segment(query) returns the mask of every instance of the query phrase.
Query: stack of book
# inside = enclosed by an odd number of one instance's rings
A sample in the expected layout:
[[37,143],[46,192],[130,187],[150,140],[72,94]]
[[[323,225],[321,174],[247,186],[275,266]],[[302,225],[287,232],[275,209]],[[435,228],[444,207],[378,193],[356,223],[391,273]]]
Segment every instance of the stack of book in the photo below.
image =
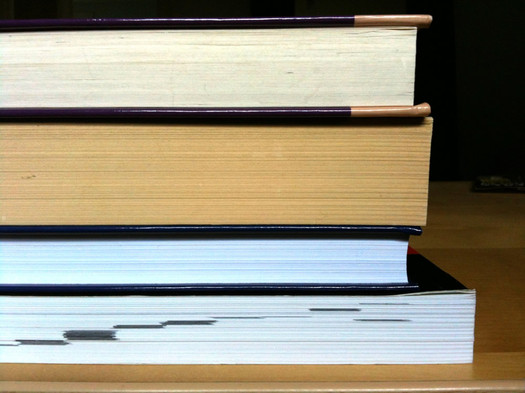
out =
[[12,363],[117,363],[121,364],[292,363],[463,363],[472,361],[475,294],[408,247],[410,235],[419,235],[426,219],[432,121],[428,104],[413,105],[417,30],[430,24],[429,15],[234,19],[74,20],[1,21],[1,126],[0,361]]

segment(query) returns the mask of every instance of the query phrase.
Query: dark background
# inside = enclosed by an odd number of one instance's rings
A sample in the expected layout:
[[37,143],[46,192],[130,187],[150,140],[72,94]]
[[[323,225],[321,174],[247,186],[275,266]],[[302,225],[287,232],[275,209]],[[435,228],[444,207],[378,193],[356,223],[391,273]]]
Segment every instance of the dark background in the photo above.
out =
[[479,175],[525,175],[525,129],[521,111],[525,109],[523,95],[524,69],[523,62],[525,1],[521,0],[286,0],[279,1],[231,0],[206,1],[202,0],[56,0],[46,1],[24,0],[0,0],[0,19],[119,17],[231,17],[254,16],[295,16],[374,14],[401,14],[412,13],[431,14],[434,18],[431,28],[419,32],[416,78],[416,103],[430,102],[435,120],[431,164],[431,180],[470,180]]

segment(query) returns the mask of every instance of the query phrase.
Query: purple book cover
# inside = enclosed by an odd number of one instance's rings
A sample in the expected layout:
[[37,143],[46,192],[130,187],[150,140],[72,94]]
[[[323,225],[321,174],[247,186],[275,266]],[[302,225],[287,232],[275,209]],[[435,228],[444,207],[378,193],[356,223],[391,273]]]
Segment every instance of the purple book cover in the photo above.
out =
[[314,27],[338,27],[342,26],[353,27],[384,26],[412,26],[420,28],[428,28],[432,20],[431,15],[352,15],[348,16],[326,16],[274,17],[218,18],[104,18],[82,19],[43,19],[21,20],[0,20],[0,31],[29,31],[52,30],[111,29],[163,29],[172,28],[176,29],[251,28],[291,28]]

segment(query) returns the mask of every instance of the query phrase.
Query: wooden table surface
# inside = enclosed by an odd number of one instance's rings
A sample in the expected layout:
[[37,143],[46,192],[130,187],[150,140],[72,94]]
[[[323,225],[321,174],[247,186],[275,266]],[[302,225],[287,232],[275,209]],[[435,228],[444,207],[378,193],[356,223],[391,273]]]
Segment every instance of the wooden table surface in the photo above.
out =
[[399,391],[422,392],[525,392],[525,194],[471,193],[469,184],[464,182],[431,183],[430,188],[428,223],[421,236],[411,240],[412,246],[469,287],[477,289],[477,303],[474,363],[464,365],[409,365],[263,366],[251,365],[179,366],[36,365],[5,364],[0,367],[0,391],[50,391],[99,392],[133,391],[150,392],[208,391],[213,392],[241,391],[260,392],[388,392]]

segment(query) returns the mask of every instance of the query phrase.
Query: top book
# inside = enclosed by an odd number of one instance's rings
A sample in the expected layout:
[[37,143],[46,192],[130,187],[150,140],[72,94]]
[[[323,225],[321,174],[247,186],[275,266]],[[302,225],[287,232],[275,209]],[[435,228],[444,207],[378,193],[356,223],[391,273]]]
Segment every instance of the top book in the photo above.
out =
[[[430,25],[431,17],[426,15],[260,18],[157,19],[98,19],[8,20],[0,21],[1,80],[0,113],[2,117],[62,115],[123,115],[140,113],[152,115],[206,113],[228,115],[228,111],[212,111],[221,108],[238,109],[245,113],[349,115],[351,107],[363,107],[392,106],[396,108],[413,105],[417,29]],[[426,110],[409,112],[390,112],[399,115],[427,116]],[[374,115],[374,111],[364,111],[365,115]]]

